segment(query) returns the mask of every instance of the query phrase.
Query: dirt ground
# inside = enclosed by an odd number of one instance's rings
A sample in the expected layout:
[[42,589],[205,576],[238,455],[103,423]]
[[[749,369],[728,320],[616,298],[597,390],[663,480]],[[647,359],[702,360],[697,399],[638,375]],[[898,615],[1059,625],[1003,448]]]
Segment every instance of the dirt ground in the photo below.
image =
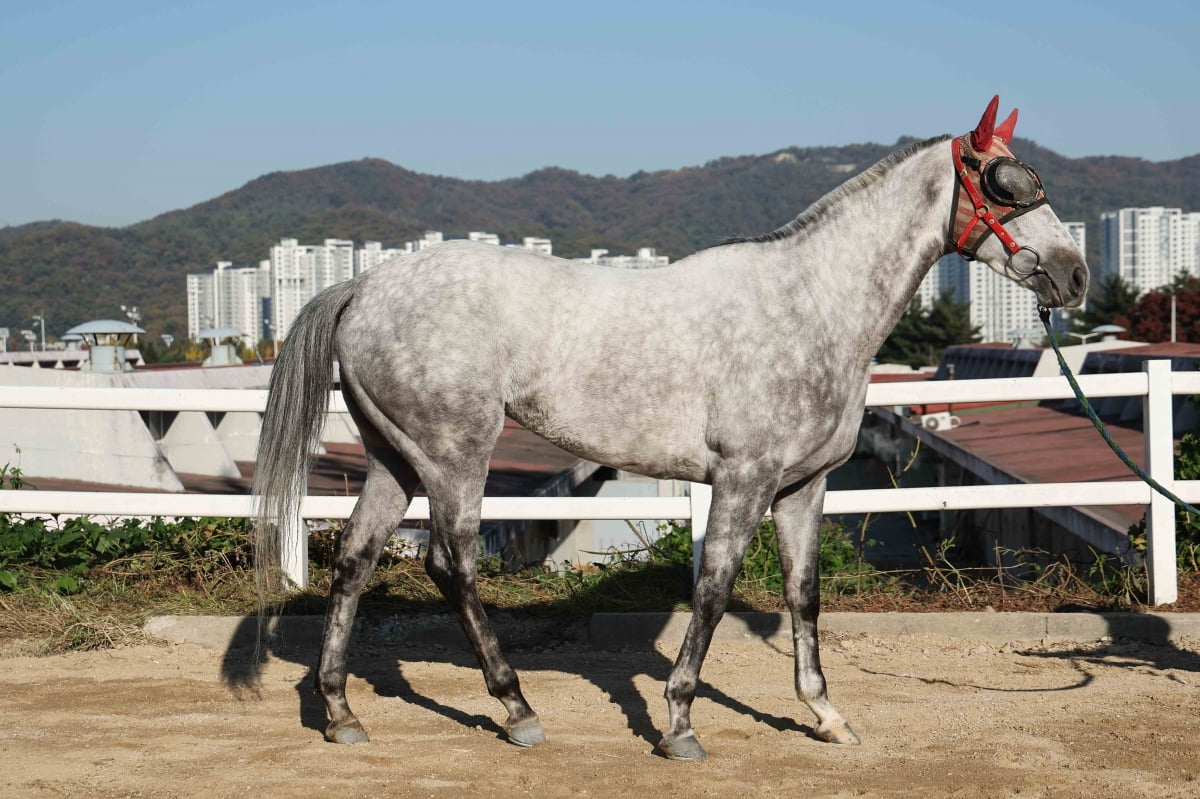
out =
[[713,644],[692,719],[711,756],[700,763],[669,762],[652,753],[666,718],[661,692],[674,651],[601,652],[576,644],[510,655],[551,740],[531,750],[510,746],[499,735],[500,705],[488,697],[470,655],[433,647],[414,652],[359,651],[352,663],[350,701],[373,737],[370,744],[342,747],[322,742],[323,712],[309,688],[312,651],[275,657],[265,664],[257,690],[250,687],[248,658],[192,645],[146,646],[42,658],[0,658],[0,795],[15,797],[287,797],[598,796],[1035,797],[1194,797],[1200,795],[1200,640],[1169,646],[1118,644],[1024,649],[937,637],[880,638],[826,636],[823,654],[832,697],[863,738],[860,748],[835,747],[809,738],[811,715],[793,698],[791,656],[766,642]]

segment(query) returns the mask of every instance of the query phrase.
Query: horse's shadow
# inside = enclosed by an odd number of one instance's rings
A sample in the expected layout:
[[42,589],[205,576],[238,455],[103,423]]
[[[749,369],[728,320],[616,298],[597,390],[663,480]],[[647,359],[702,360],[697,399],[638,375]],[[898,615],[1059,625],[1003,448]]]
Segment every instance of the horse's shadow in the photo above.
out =
[[[673,662],[649,645],[668,623],[669,614],[638,614],[637,638],[646,644],[630,646],[611,656],[594,657],[581,623],[570,625],[552,617],[493,613],[501,642],[517,672],[533,672],[545,667],[543,649],[549,644],[555,647],[554,670],[574,673],[591,683],[623,711],[629,731],[656,748],[663,733],[635,679],[643,675],[665,686]],[[378,696],[395,698],[468,727],[486,730],[504,738],[503,730],[493,717],[465,711],[419,692],[404,674],[408,662],[437,662],[475,670],[479,667],[457,623],[442,604],[394,608],[381,624],[377,614],[360,621],[347,665],[348,673],[366,681]],[[324,704],[313,689],[320,644],[320,623],[284,615],[278,619],[294,623],[277,625],[259,646],[258,619],[244,619],[225,650],[221,671],[222,679],[237,696],[255,692],[261,666],[267,655],[305,666],[307,672],[296,684],[300,724],[321,733],[327,724]],[[1069,660],[1081,673],[1080,680],[1064,686],[1006,690],[1059,691],[1082,689],[1095,678],[1082,664],[1124,664],[1167,672],[1174,670],[1200,672],[1200,655],[1175,645],[1168,621],[1152,614],[1103,614],[1111,643],[1014,650],[1019,655]],[[815,738],[813,726],[755,708],[702,680],[695,695],[782,732],[796,732]],[[779,616],[764,614],[751,631],[769,647],[782,632]],[[428,621],[434,620],[433,637],[413,634],[431,630]],[[480,692],[486,690],[479,675]],[[415,625],[403,619],[420,619]],[[537,695],[530,695],[537,708]]]
[[1042,649],[1021,651],[1024,656],[1068,660],[1074,663],[1089,663],[1099,665],[1121,665],[1146,668],[1165,673],[1169,679],[1178,680],[1169,673],[1174,670],[1200,673],[1200,653],[1179,647],[1174,637],[1179,633],[1173,629],[1165,617],[1149,613],[1126,613],[1117,612],[1098,614],[1104,619],[1107,629],[1107,640],[1095,645],[1064,646]]
[[[632,646],[594,658],[582,624],[569,625],[547,618],[511,618],[495,625],[503,647],[518,674],[545,668],[545,645],[554,646],[554,670],[575,674],[588,681],[620,708],[630,732],[655,748],[663,735],[636,680],[644,675],[664,686],[674,662],[649,644],[665,625],[668,614],[644,614],[640,632],[646,646]],[[477,670],[479,666],[453,616],[435,617],[443,624],[434,638],[401,634],[390,644],[385,640],[387,625],[366,618],[358,625],[347,663],[347,673],[366,681],[378,696],[396,698],[465,726],[486,730],[504,738],[502,727],[492,717],[467,712],[420,693],[405,675],[406,663],[418,661],[442,663]],[[310,617],[276,625],[260,642],[258,618],[248,617],[241,622],[223,653],[221,679],[237,697],[257,694],[260,671],[268,656],[303,665],[307,672],[296,684],[299,718],[304,727],[324,733],[327,722],[323,700],[315,693],[314,684],[320,645],[319,627]],[[798,732],[815,739],[813,726],[753,708],[701,679],[695,695],[783,732]],[[781,631],[769,615],[766,623],[754,626],[753,631],[768,647]],[[550,633],[528,635],[517,630],[524,621],[544,630],[568,630],[567,641]],[[537,694],[530,694],[531,701],[538,707]],[[656,626],[647,623],[652,619],[663,620]],[[486,690],[480,673],[480,692]],[[497,718],[503,713],[497,705]]]
[[[1039,644],[1031,647],[1013,647],[1011,651],[1018,656],[1060,660],[1067,662],[1079,677],[1074,682],[1048,687],[998,687],[987,682],[986,675],[973,678],[967,675],[957,679],[892,673],[861,666],[856,667],[864,673],[898,679],[999,693],[1048,693],[1077,690],[1096,682],[1098,672],[1088,666],[1143,668],[1162,673],[1167,679],[1183,683],[1171,670],[1200,672],[1200,653],[1179,647],[1176,641],[1177,631],[1161,616],[1149,613],[1115,612],[1100,612],[1093,615],[1103,620],[1107,633],[1099,640],[1088,643]],[[1063,608],[1062,612],[1077,611],[1094,612],[1087,609]]]

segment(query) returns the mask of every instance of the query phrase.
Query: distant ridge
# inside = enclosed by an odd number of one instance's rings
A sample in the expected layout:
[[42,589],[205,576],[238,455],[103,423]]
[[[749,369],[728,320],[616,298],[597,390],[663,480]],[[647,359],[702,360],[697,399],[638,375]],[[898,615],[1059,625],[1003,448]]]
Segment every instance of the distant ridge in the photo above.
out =
[[[475,181],[420,174],[375,157],[303,170],[270,173],[208,201],[123,228],[102,228],[55,220],[0,229],[0,271],[5,289],[0,296],[0,326],[29,327],[29,318],[45,309],[47,331],[55,335],[84,320],[117,316],[121,304],[139,306],[149,332],[182,334],[186,330],[185,274],[211,269],[219,259],[249,266],[267,257],[269,247],[284,235],[315,243],[327,238],[378,240],[389,246],[419,237],[426,230],[442,230],[450,237],[464,237],[469,230],[492,231],[508,242],[526,236],[550,236],[557,254],[575,258],[598,246],[620,253],[651,245],[674,260],[732,235],[766,233],[791,219],[823,194],[913,139],[905,137],[893,145],[857,144],[838,147],[790,148],[763,155],[725,157],[694,167],[601,178],[551,166],[507,181]],[[1125,206],[1164,205],[1200,210],[1200,155],[1166,162],[1112,156],[1071,159],[1020,139],[1013,148],[1040,172],[1059,217],[1088,223],[1089,260],[1098,258],[1098,222],[1101,212]]]

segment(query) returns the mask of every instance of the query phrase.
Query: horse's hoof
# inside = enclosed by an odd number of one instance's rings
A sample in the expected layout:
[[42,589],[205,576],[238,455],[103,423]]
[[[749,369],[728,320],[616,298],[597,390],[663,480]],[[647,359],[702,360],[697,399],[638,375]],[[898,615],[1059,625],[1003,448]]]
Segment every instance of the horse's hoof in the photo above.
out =
[[659,745],[659,749],[666,758],[674,760],[698,760],[706,757],[707,753],[693,733],[689,733],[674,739],[664,737]]
[[818,739],[825,742],[843,745],[857,745],[861,744],[860,738],[847,723],[842,722],[831,726],[819,725],[814,731],[814,736]]
[[529,747],[546,742],[546,737],[540,722],[536,717],[505,727],[509,743],[523,747]]
[[330,742],[340,744],[356,744],[369,742],[369,737],[359,722],[355,720],[340,725],[332,723],[328,726],[325,732],[325,739]]

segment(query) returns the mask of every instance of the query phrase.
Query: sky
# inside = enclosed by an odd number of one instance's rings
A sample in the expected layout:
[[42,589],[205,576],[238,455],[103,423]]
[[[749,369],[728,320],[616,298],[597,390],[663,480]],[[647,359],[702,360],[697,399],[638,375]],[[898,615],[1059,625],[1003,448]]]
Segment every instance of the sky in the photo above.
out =
[[838,145],[965,132],[973,128],[992,94],[1000,94],[1002,118],[1014,105],[1022,111],[1016,133],[1067,156],[1120,155],[1162,161],[1200,153],[1200,2],[1046,0],[993,3],[864,0],[814,4],[797,0],[542,2],[339,2],[81,0],[0,1],[0,227],[56,218],[119,227],[215,197],[270,171],[302,169],[368,157],[382,158],[414,171],[494,181],[553,165],[595,175],[619,175],[702,164],[720,156],[769,153],[790,146]]

